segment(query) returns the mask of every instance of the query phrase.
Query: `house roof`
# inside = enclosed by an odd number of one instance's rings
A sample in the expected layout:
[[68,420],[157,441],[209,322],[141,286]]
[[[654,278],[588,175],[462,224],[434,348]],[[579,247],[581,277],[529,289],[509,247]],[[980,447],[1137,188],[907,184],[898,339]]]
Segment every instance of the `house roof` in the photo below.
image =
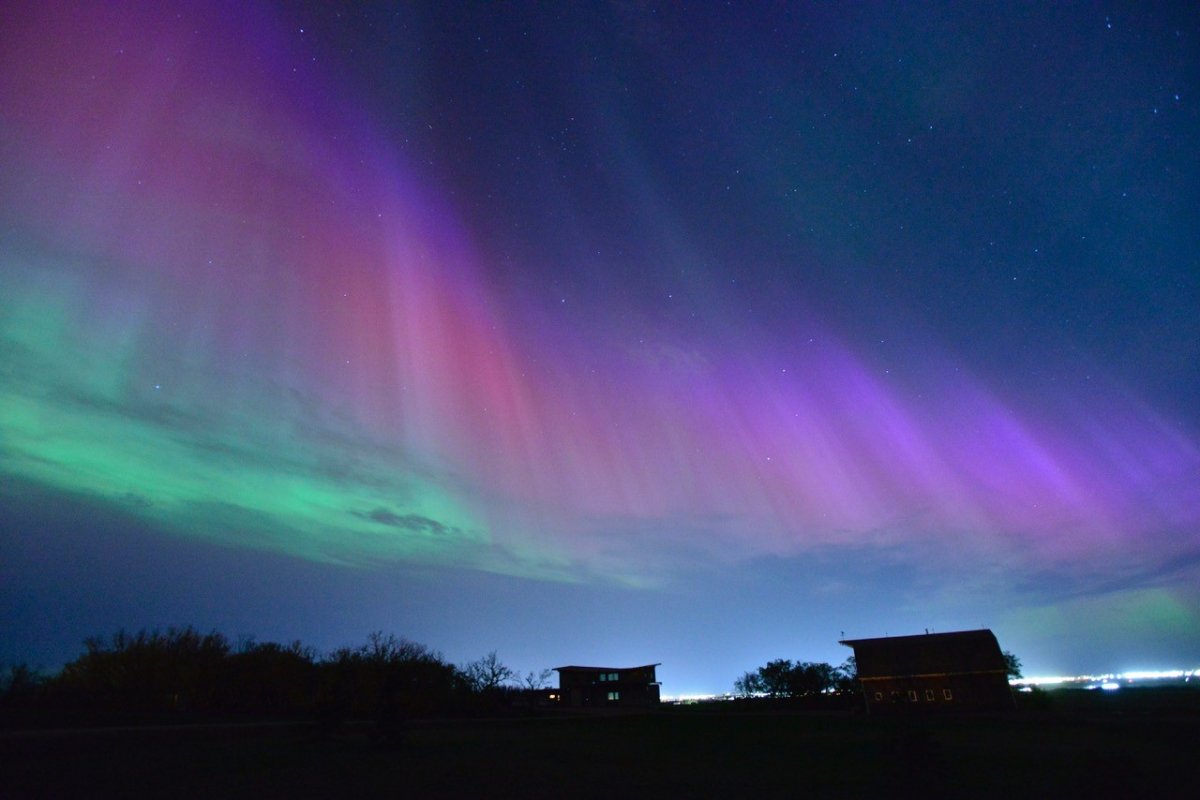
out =
[[661,665],[661,662],[657,663],[631,667],[615,667],[583,666],[565,666],[553,668],[556,671],[562,672],[565,671],[618,671],[616,672],[653,668]]
[[1005,671],[1006,663],[995,636],[989,629],[866,639],[844,640],[840,643],[854,648],[859,679],[936,674]]

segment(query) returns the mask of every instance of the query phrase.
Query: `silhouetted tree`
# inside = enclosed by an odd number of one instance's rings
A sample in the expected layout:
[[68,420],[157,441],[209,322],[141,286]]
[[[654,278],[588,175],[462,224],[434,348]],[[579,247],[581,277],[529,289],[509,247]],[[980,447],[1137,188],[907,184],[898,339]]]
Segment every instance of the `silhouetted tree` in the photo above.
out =
[[549,684],[550,679],[554,670],[547,668],[537,672],[530,671],[520,678],[521,687],[529,691],[537,691],[546,688]]
[[755,671],[745,673],[734,682],[734,692],[740,696],[749,697],[765,695],[772,698],[815,696],[827,693],[834,689],[840,672],[825,662],[793,662],[787,659],[777,659],[769,662]]
[[31,667],[25,662],[13,664],[0,671],[0,697],[8,697],[28,694],[34,692],[44,684],[46,677],[38,670]]
[[764,692],[771,697],[785,697],[790,695],[792,675],[794,664],[785,658],[768,662],[765,666],[759,668],[759,679]]
[[1018,679],[1022,677],[1022,665],[1018,657],[1008,651],[1003,651],[1003,656],[1005,661],[1007,677],[1014,679]]
[[835,671],[834,684],[835,691],[842,693],[856,693],[861,689],[858,680],[856,658],[852,655],[845,660]]
[[514,671],[499,660],[496,651],[491,651],[486,655],[465,665],[462,669],[462,673],[473,691],[481,694],[495,691],[516,677]]
[[11,664],[0,672],[0,716],[15,716],[24,714],[32,710],[42,698],[48,678],[38,670],[25,663]]
[[766,693],[758,671],[745,673],[734,682],[734,693],[741,697],[753,697]]
[[789,674],[787,683],[789,696],[793,697],[818,695],[826,693],[834,687],[835,671],[831,665],[823,662],[803,662],[794,665]]

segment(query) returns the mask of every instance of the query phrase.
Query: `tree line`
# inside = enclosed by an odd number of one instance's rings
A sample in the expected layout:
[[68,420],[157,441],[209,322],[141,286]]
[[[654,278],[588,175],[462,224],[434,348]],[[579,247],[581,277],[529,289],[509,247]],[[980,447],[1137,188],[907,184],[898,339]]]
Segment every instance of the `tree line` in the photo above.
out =
[[854,658],[850,657],[842,665],[835,667],[825,662],[794,662],[788,659],[777,659],[744,674],[734,682],[734,695],[745,698],[755,697],[784,698],[818,697],[824,695],[853,693],[857,691],[857,671]]
[[451,664],[437,651],[411,640],[380,632],[370,634],[363,645],[341,647],[323,655],[298,641],[286,644],[245,639],[235,643],[219,632],[202,633],[191,626],[87,638],[84,653],[51,676],[22,665],[11,666],[0,673],[0,719],[25,721],[31,718],[153,718],[194,715],[313,717],[333,724],[347,718],[412,717],[467,713],[509,705],[521,692],[546,687],[551,670],[520,675],[501,661],[494,651],[465,665]]

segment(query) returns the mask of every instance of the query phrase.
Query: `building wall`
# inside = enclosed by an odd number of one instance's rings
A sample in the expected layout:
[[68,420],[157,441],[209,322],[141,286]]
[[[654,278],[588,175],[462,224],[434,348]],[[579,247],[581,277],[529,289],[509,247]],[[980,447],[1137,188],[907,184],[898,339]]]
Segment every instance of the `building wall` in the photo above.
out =
[[866,678],[861,681],[868,710],[874,713],[921,711],[982,710],[1010,710],[1016,706],[1005,673],[985,673],[981,674],[948,674],[932,676],[897,676],[878,678]]
[[660,699],[659,686],[655,680],[655,671],[652,666],[632,669],[565,669],[559,671],[560,701],[564,706],[583,708],[626,707],[644,707],[658,704]]

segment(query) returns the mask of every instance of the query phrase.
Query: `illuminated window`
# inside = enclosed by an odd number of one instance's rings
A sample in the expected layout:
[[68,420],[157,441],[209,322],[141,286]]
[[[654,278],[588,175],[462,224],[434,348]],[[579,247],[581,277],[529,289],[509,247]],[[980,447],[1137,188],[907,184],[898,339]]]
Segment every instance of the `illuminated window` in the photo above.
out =
[[916,690],[908,690],[908,695],[910,702],[918,702],[918,696]]
[[925,689],[925,699],[928,701],[935,701],[935,694],[933,689]]
[[949,700],[953,700],[953,695],[951,690],[947,688],[948,689],[943,689],[943,695],[944,699]]
[[614,673],[599,673],[599,681],[605,682],[616,681],[618,680],[618,673],[612,672]]
[[607,693],[607,700],[612,701],[618,701],[620,696],[618,691],[611,691]]

